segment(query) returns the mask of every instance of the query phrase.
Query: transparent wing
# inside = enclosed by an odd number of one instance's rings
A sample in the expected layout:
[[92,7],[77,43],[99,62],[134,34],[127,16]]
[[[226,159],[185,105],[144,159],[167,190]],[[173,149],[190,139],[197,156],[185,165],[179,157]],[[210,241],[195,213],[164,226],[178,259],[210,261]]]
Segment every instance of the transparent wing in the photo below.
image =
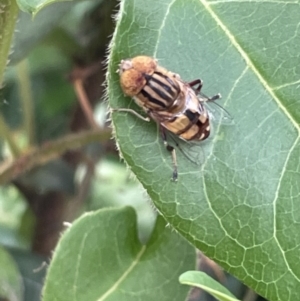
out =
[[228,111],[215,101],[203,101],[199,100],[205,107],[207,110],[209,114],[210,120],[211,120],[216,123],[220,123],[224,125],[232,125],[234,124],[234,120],[233,118]]
[[178,150],[183,154],[186,159],[193,163],[197,165],[200,165],[204,163],[205,158],[205,154],[201,145],[201,141],[186,141],[182,139],[178,136],[168,131],[166,131],[167,142],[177,150]]

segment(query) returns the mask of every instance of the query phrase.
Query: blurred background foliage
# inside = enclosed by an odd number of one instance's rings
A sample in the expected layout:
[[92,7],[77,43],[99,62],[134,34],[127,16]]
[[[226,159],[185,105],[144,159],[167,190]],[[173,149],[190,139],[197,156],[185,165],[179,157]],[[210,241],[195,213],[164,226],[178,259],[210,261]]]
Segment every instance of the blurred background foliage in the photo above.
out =
[[[105,62],[109,41],[114,29],[114,21],[112,17],[117,11],[118,4],[116,0],[93,0],[56,3],[45,8],[33,18],[29,13],[19,12],[3,86],[0,92],[1,131],[0,150],[1,161],[0,170],[0,259],[2,271],[10,271],[9,286],[0,289],[0,300],[39,300],[46,271],[42,263],[47,262],[60,236],[64,222],[71,222],[84,212],[106,207],[132,205],[138,213],[139,237],[142,242],[146,242],[153,228],[156,214],[140,184],[135,181],[119,158],[115,145],[111,137],[111,129],[106,117],[107,107],[105,100]],[[207,259],[202,259],[201,268],[219,280],[224,276],[217,266]],[[228,286],[239,296],[244,295],[245,289],[239,282],[229,276]],[[210,296],[195,289],[190,296],[190,300],[215,300]],[[258,300],[256,295],[248,292],[248,300]],[[1,294],[6,297],[1,299]]]
[[[0,91],[0,109],[5,125],[1,128],[0,151],[1,160],[0,173],[0,262],[10,260],[12,273],[15,279],[10,282],[11,286],[0,289],[0,300],[39,300],[46,269],[41,263],[48,261],[63,229],[63,222],[71,222],[84,212],[105,207],[131,205],[138,211],[139,235],[141,240],[145,241],[151,232],[155,221],[155,213],[140,185],[130,175],[124,164],[120,160],[111,136],[111,130],[106,119],[107,106],[104,95],[105,59],[109,40],[114,28],[114,21],[112,17],[117,11],[117,1],[91,0],[56,3],[45,8],[33,18],[29,13],[19,12],[2,89]],[[82,110],[82,106],[89,107],[97,124]],[[79,100],[82,90],[86,97],[81,105]],[[9,140],[3,139],[5,128],[8,129]],[[5,271],[3,263],[0,268]]]

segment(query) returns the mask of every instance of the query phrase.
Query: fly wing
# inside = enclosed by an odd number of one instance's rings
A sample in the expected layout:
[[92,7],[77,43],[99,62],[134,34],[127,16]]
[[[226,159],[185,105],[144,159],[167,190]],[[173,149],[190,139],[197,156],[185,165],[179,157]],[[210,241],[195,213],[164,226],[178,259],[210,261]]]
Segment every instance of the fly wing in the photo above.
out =
[[182,139],[178,136],[168,131],[167,132],[166,134],[168,143],[169,144],[182,153],[186,159],[193,163],[197,165],[199,165],[203,164],[205,159],[205,155],[203,149],[201,145],[201,141],[186,141]]
[[200,99],[200,103],[202,103],[205,107],[207,110],[209,114],[210,120],[214,122],[215,123],[225,125],[232,125],[234,124],[234,120],[233,118],[227,110],[220,105],[215,101],[201,101]]

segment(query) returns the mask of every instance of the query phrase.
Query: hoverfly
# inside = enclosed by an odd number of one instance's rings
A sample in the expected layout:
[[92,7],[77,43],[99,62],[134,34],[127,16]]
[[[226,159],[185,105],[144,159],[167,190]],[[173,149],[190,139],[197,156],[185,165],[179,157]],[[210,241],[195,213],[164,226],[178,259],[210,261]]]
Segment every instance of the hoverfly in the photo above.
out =
[[132,97],[135,101],[146,113],[148,117],[144,117],[134,110],[125,108],[115,109],[113,111],[129,112],[146,121],[154,120],[159,125],[164,143],[167,150],[171,152],[174,169],[173,170],[173,180],[176,181],[178,177],[177,164],[175,149],[167,141],[166,131],[177,136],[184,141],[201,141],[207,139],[210,134],[210,117],[208,111],[203,104],[206,102],[213,102],[221,97],[220,93],[208,98],[200,92],[203,84],[202,80],[197,79],[189,83],[183,81],[178,74],[171,72],[160,66],[154,58],[146,56],[137,56],[133,58],[122,60],[119,65],[120,85],[125,95]]

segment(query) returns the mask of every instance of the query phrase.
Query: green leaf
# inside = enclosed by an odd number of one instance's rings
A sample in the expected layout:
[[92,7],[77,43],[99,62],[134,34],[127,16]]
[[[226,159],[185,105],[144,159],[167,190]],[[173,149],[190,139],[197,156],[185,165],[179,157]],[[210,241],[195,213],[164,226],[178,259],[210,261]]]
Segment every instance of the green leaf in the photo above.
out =
[[0,267],[1,265],[0,274],[0,299],[11,300],[22,300],[23,296],[23,286],[20,274],[15,263],[13,259],[4,249],[0,247]]
[[186,82],[200,77],[204,80],[203,94],[210,95],[220,92],[223,98],[219,103],[229,111],[235,122],[234,126],[214,125],[214,132],[209,140],[201,144],[205,155],[205,161],[200,168],[190,162],[178,151],[179,179],[177,183],[170,182],[172,170],[170,154],[165,150],[156,126],[142,121],[131,114],[116,112],[111,115],[116,137],[122,156],[145,188],[159,210],[171,225],[208,256],[269,300],[300,300],[300,270],[299,259],[300,227],[298,214],[300,210],[299,165],[300,148],[299,139],[300,112],[299,107],[300,60],[299,51],[299,1],[214,1],[210,2],[193,0],[137,1],[126,0],[121,4],[117,26],[111,45],[107,78],[109,101],[112,108],[130,107],[139,110],[133,101],[123,95],[116,70],[121,59],[142,54],[154,56],[159,59],[159,63],[174,72],[179,73]]
[[119,209],[106,209],[86,214],[77,220],[64,234],[58,245],[49,268],[43,295],[43,301],[107,300],[184,300],[188,292],[188,289],[180,287],[177,280],[180,274],[186,270],[195,267],[195,249],[187,242],[166,226],[163,218],[159,217],[154,231],[147,245],[141,245],[137,238],[136,215],[132,208],[126,207]]
[[69,0],[17,0],[17,2],[21,10],[22,10],[33,15],[33,17],[42,9],[51,4],[58,3],[58,2],[71,1]]
[[213,296],[217,299],[221,301],[238,301],[226,288],[205,273],[204,272],[194,271],[188,271],[181,275],[179,278],[180,283],[200,288]]
[[20,12],[19,17],[14,36],[14,40],[12,46],[10,58],[10,62],[12,65],[16,63],[28,55],[29,51],[31,50],[48,35],[59,23],[66,14],[76,5],[77,1],[69,1],[67,2],[62,2],[56,3],[47,7],[41,11],[38,15],[33,18],[28,13]]

